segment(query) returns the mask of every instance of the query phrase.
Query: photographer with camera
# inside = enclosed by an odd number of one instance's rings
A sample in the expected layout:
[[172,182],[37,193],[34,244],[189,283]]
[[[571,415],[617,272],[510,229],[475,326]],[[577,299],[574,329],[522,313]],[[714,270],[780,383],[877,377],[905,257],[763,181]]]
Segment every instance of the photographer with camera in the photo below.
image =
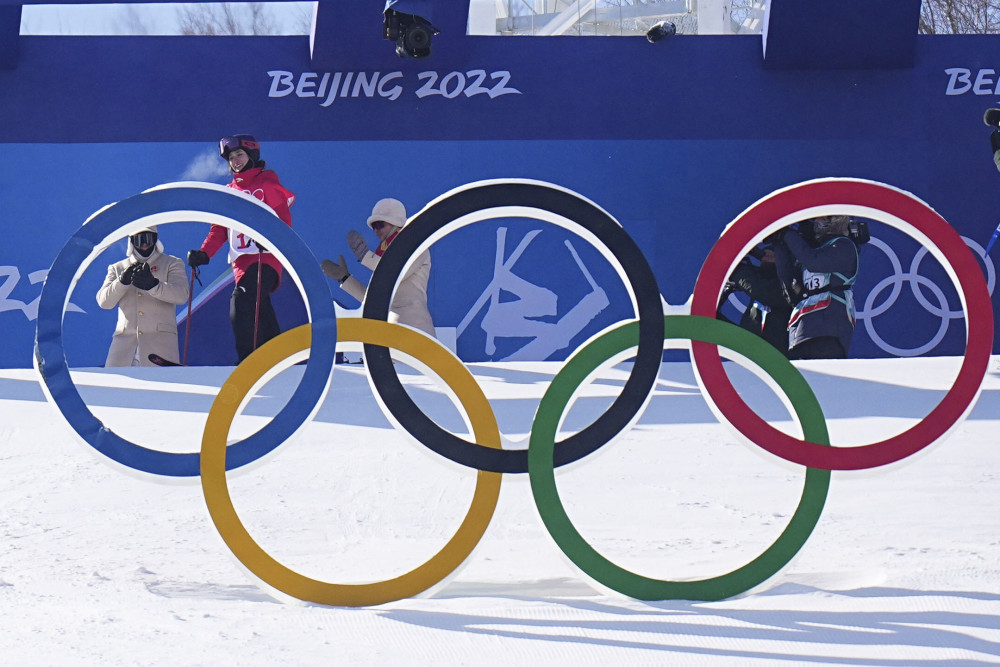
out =
[[775,255],[772,248],[759,246],[752,249],[748,255],[737,265],[726,284],[720,299],[717,317],[729,321],[721,312],[724,303],[732,292],[743,292],[751,299],[740,319],[739,326],[760,336],[784,354],[788,354],[788,323],[792,310],[791,305],[786,301],[775,263]]
[[991,149],[995,166],[1000,170],[1000,108],[989,108],[984,115],[984,122],[987,126],[995,128],[991,133],[990,138]]
[[858,244],[866,241],[867,231],[851,233],[857,226],[849,216],[834,215],[815,218],[800,223],[797,229],[784,228],[773,236],[777,271],[788,303],[793,306],[788,326],[790,359],[847,358],[855,324],[855,310],[852,287],[858,275],[859,263]]
[[126,258],[109,266],[105,280],[95,298],[102,309],[118,308],[118,321],[105,363],[105,367],[155,366],[149,359],[150,353],[176,363],[180,360],[176,320],[176,307],[188,300],[189,289],[183,262],[180,258],[165,254],[156,227],[147,227],[130,236]]

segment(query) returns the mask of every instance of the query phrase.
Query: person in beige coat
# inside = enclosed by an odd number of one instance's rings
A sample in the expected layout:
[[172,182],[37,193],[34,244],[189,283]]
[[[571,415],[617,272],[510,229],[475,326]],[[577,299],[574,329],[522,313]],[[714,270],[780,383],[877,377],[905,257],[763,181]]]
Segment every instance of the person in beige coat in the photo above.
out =
[[176,321],[176,307],[188,300],[189,290],[184,264],[180,258],[165,254],[155,227],[149,227],[131,235],[126,258],[109,266],[105,280],[96,297],[98,305],[106,310],[118,307],[118,320],[106,361],[105,367],[138,366],[154,366],[148,356],[152,353],[174,363],[179,363],[179,348]]
[[[388,321],[414,327],[435,338],[435,329],[427,304],[427,288],[431,266],[429,251],[424,251],[415,260],[399,280],[390,307]],[[359,232],[352,230],[347,235],[348,244],[361,264],[374,272],[380,258],[407,221],[404,205],[396,199],[389,198],[378,201],[366,223],[381,241],[373,253]],[[341,288],[360,301],[364,300],[368,288],[350,274],[343,256],[339,256],[339,264],[327,259],[322,261],[321,266],[326,275],[339,283]]]

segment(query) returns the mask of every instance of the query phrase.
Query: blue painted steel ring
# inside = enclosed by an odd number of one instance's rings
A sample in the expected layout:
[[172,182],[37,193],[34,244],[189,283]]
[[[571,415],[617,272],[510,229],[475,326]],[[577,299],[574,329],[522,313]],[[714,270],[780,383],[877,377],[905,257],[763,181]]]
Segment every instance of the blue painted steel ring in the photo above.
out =
[[200,475],[199,452],[177,453],[149,449],[118,436],[95,417],[81,397],[71,378],[63,344],[63,317],[72,289],[82,272],[110,238],[145,226],[185,221],[232,225],[262,240],[292,276],[300,282],[312,323],[311,352],[301,380],[289,401],[267,425],[252,435],[228,446],[226,469],[238,468],[269,453],[307,423],[326,395],[333,368],[337,335],[332,293],[315,257],[303,240],[265,205],[238,191],[210,184],[180,183],[164,186],[128,198],[94,214],[63,246],[50,269],[39,298],[35,345],[35,363],[45,391],[75,431],[96,450],[116,462],[138,471],[173,477],[192,477]]

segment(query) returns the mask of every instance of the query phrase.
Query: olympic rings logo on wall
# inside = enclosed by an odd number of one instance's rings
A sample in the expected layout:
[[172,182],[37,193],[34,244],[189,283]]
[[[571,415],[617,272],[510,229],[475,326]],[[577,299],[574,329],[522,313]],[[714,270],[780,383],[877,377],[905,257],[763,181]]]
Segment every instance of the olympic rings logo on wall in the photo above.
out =
[[[952,320],[964,319],[964,311],[950,309],[946,295],[934,281],[920,274],[919,269],[929,250],[922,246],[914,255],[908,271],[904,271],[896,251],[882,240],[872,237],[869,244],[887,256],[893,273],[879,281],[867,294],[862,308],[857,313],[857,321],[863,323],[866,332],[875,345],[884,352],[902,357],[920,356],[934,350],[944,338]],[[941,319],[938,329],[928,341],[913,348],[901,348],[886,341],[876,330],[875,320],[891,309],[902,292],[904,284],[908,284],[914,298],[928,314]],[[992,295],[995,284],[995,268],[982,245],[964,236],[963,241],[975,252],[982,262],[986,272],[987,288]],[[927,288],[936,301],[936,305],[927,299],[920,287]],[[887,288],[891,288],[887,297],[876,306],[876,300]]]
[[[429,203],[398,235],[373,275],[361,318],[336,322],[329,286],[307,246],[264,205],[231,189],[196,183],[171,184],[135,196],[99,211],[80,228],[58,255],[40,296],[35,361],[45,392],[80,437],[109,460],[133,470],[174,477],[199,476],[209,512],[223,540],[246,567],[269,586],[305,601],[338,606],[374,605],[415,595],[444,579],[469,556],[494,516],[503,473],[527,473],[540,518],[558,545],[581,570],[608,587],[638,599],[723,599],[755,587],[781,569],[801,548],[820,519],[832,471],[869,468],[897,461],[937,441],[968,414],[982,385],[994,339],[992,309],[986,284],[962,239],[933,210],[913,196],[883,184],[849,179],[827,179],[790,186],[757,202],[729,225],[707,258],[695,285],[691,315],[665,315],[650,267],[636,245],[609,213],[572,191],[546,183],[523,180],[482,181],[458,188]],[[836,212],[877,219],[914,236],[944,265],[960,294],[968,325],[966,352],[954,385],[925,419],[905,432],[881,442],[854,447],[831,446],[822,409],[802,374],[779,352],[759,337],[713,316],[725,280],[749,247],[782,226]],[[72,384],[62,342],[62,318],[73,286],[90,261],[116,238],[145,226],[182,221],[219,223],[264,240],[305,294],[311,322],[270,340],[237,366],[220,390],[209,412],[199,454],[162,453],[120,438],[93,416]],[[250,463],[278,447],[308,422],[319,407],[331,382],[336,342],[363,342],[370,383],[389,419],[435,453],[478,471],[473,501],[455,535],[429,561],[394,579],[364,584],[337,584],[307,578],[275,560],[252,539],[236,512],[227,487],[226,471]],[[762,554],[733,571],[695,581],[658,580],[632,573],[602,556],[577,532],[563,507],[555,481],[555,468],[586,456],[622,433],[638,419],[657,379],[665,339],[690,340],[696,376],[715,413],[753,443],[782,458],[807,467],[800,502],[784,531]],[[561,225],[591,242],[612,264],[628,288],[636,319],[614,326],[582,345],[557,373],[541,399],[532,424],[527,451],[506,449],[490,404],[467,367],[437,341],[417,331],[386,322],[393,288],[416,254],[460,226],[500,216],[525,216]],[[452,390],[471,424],[473,443],[445,430],[423,413],[407,395],[392,363],[390,347],[422,363]],[[801,441],[768,425],[743,402],[723,368],[719,346],[735,352],[737,362],[755,364],[785,395],[803,434]],[[308,358],[302,378],[291,399],[263,429],[241,441],[226,445],[231,423],[255,385],[276,368]],[[635,359],[628,378],[614,403],[585,428],[557,443],[556,432],[579,387],[596,369],[625,355]]]
[[793,438],[767,424],[747,406],[728,380],[716,347],[696,342],[692,344],[693,362],[714,411],[751,441],[778,456],[799,464],[827,469],[852,470],[881,466],[905,458],[943,437],[962,420],[975,403],[986,372],[993,343],[993,315],[990,297],[984,278],[964,241],[939,214],[913,195],[877,182],[849,179],[827,179],[807,182],[777,191],[745,211],[727,229],[708,255],[696,283],[692,301],[692,315],[714,315],[720,292],[719,288],[749,247],[776,230],[794,222],[823,215],[844,214],[877,220],[912,236],[938,259],[958,291],[966,316],[966,350],[956,381],[938,405],[919,423],[900,434],[872,444],[840,448]]

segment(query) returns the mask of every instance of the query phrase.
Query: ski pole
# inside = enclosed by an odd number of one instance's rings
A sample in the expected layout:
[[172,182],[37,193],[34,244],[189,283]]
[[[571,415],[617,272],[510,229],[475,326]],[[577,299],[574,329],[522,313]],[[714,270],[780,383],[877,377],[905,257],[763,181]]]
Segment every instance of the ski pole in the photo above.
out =
[[262,254],[258,249],[257,275],[256,284],[257,284],[254,320],[253,350],[257,349],[259,321],[260,299],[261,284]]
[[[183,355],[182,364],[186,365],[190,331],[193,294],[194,283],[199,271],[197,267],[192,266],[189,289],[189,294],[187,310],[187,316],[185,326],[185,334]],[[199,278],[199,285],[201,283]]]
[[988,255],[991,249],[997,240],[1000,235],[1000,223],[997,227],[993,233],[985,249],[984,255]]

